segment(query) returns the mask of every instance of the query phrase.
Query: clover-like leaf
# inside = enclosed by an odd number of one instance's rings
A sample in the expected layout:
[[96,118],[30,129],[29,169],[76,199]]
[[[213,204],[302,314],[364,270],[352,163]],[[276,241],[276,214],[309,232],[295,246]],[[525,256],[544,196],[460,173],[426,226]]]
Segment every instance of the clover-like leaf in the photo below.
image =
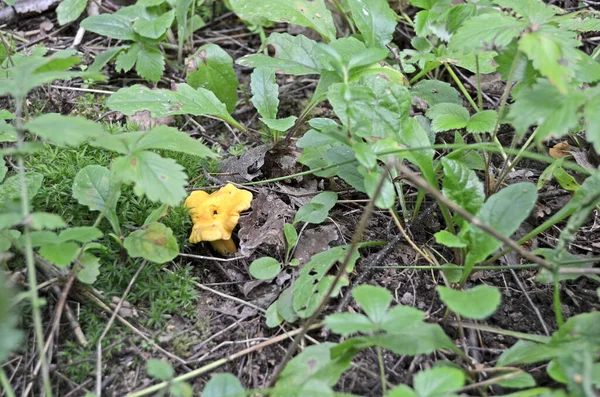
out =
[[485,285],[480,285],[464,291],[456,290],[438,285],[437,289],[441,300],[453,311],[467,318],[480,320],[488,317],[493,314],[500,304],[501,296],[500,292],[498,288]]

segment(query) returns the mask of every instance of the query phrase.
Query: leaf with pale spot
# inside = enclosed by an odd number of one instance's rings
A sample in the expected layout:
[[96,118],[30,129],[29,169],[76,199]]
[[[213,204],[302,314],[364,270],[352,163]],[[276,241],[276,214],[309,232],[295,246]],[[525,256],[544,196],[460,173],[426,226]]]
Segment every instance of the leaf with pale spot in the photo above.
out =
[[135,231],[125,238],[123,244],[129,255],[134,258],[141,257],[155,263],[164,263],[172,260],[179,254],[179,247],[171,229],[160,223],[152,223],[146,229]]

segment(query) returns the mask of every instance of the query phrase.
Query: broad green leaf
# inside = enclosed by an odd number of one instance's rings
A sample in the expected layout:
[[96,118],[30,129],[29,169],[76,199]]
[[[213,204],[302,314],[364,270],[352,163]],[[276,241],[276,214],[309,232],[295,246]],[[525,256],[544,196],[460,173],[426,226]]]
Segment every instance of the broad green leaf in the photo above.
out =
[[0,183],[3,181],[8,171],[4,158],[0,158]]
[[8,251],[12,246],[14,241],[18,240],[21,235],[20,231],[14,230],[0,230],[0,253]]
[[317,195],[308,203],[302,206],[297,212],[294,219],[294,223],[303,222],[318,224],[323,223],[329,214],[329,211],[334,207],[338,197],[336,192],[324,192]]
[[28,221],[31,227],[36,230],[53,230],[66,227],[67,225],[60,215],[44,212],[35,212],[29,215]]
[[460,99],[458,91],[448,83],[437,80],[422,80],[412,87],[411,90],[412,95],[416,96],[424,100],[431,106],[441,103],[451,103],[459,105],[462,105],[462,100]]
[[151,223],[158,222],[164,217],[168,214],[168,212],[169,206],[166,204],[162,204],[162,205],[152,211],[146,218],[142,226],[143,227],[145,227],[151,224]]
[[180,84],[177,91],[162,89],[153,90],[141,85],[137,85],[127,88],[122,88],[111,96],[107,101],[108,108],[122,112],[127,115],[131,115],[140,110],[149,110],[154,118],[180,114],[189,114],[198,116],[205,115],[211,115],[223,120],[241,130],[246,130],[230,116],[226,108],[211,91],[202,88],[194,89],[186,84]]
[[372,200],[373,199],[377,188],[382,178],[385,178],[379,194],[375,200],[375,203],[377,207],[384,209],[392,208],[394,206],[396,199],[396,192],[389,176],[382,173],[380,169],[375,172],[364,172],[364,185],[366,192]]
[[129,255],[134,258],[141,257],[155,263],[165,263],[174,259],[179,254],[179,247],[171,229],[160,223],[154,223],[149,225],[146,229],[135,231],[125,238],[123,244]]
[[135,43],[119,53],[116,57],[115,63],[115,67],[118,72],[127,72],[133,69],[138,58],[138,55],[141,49],[141,43]]
[[438,244],[441,244],[447,247],[458,248],[463,248],[467,246],[467,243],[463,241],[460,237],[451,233],[447,231],[443,230],[443,231],[436,232],[434,236]]
[[365,166],[365,168],[370,169],[374,168],[377,164],[377,156],[373,151],[370,145],[363,141],[359,141],[352,144],[352,149],[354,152],[357,159],[361,165]]
[[170,363],[162,360],[152,358],[147,361],[146,366],[146,371],[148,375],[156,379],[162,380],[166,380],[171,379],[174,375],[174,371]]
[[12,125],[5,122],[4,120],[0,120],[0,142],[16,142],[17,140],[17,134],[16,130]]
[[445,196],[472,214],[476,214],[485,202],[485,193],[483,184],[476,175],[475,172],[459,161],[442,158],[442,162],[444,170],[444,177],[442,185],[443,187],[442,191]]
[[[536,386],[536,382],[532,375],[525,372],[520,372],[519,374],[512,378],[504,380],[499,381],[495,383],[504,388],[516,388],[521,389],[534,387]],[[503,375],[498,376],[500,377]],[[493,380],[494,378],[490,379]],[[508,374],[503,374],[504,375]]]
[[145,195],[153,202],[159,202],[168,204],[172,206],[178,205],[187,195],[184,187],[187,183],[187,176],[184,171],[184,168],[174,160],[170,158],[164,158],[154,152],[146,151],[137,151],[132,154],[115,159],[112,165],[112,169],[116,177],[121,179],[122,181],[134,183],[134,190],[135,194],[140,196]]
[[433,132],[437,132],[446,131],[454,129],[460,129],[466,127],[470,118],[468,110],[461,105],[450,103],[441,103],[430,107],[426,114],[432,121],[431,127]]
[[93,211],[103,211],[106,206],[108,206],[105,215],[115,231],[120,231],[120,227],[118,217],[116,212],[116,208],[121,192],[120,188],[116,180],[107,168],[99,165],[90,165],[85,167],[75,176],[72,187],[72,195],[80,204],[86,206]]
[[279,313],[277,307],[277,301],[275,301],[266,309],[265,314],[265,322],[268,328],[273,328],[279,326],[284,320],[284,319]]
[[[350,246],[338,246],[321,253],[314,255],[311,259],[300,271],[299,277],[294,285],[293,298],[293,307],[296,313],[302,318],[307,318],[312,314],[319,304],[332,284],[333,280],[333,276],[327,276],[330,268],[338,261],[342,261],[346,254]],[[358,251],[354,251],[348,265],[350,271],[359,256]],[[343,282],[347,285],[347,280],[340,280],[340,282],[336,287],[340,288]]]
[[524,21],[520,21],[506,14],[498,12],[496,13],[486,13],[471,18],[464,23],[453,36],[448,47],[454,51],[460,51],[467,53],[483,49],[497,48],[506,46],[525,29],[527,25]]
[[558,13],[556,12],[557,8],[550,6],[539,0],[494,0],[493,3],[497,4],[504,8],[511,8],[519,16],[529,19],[529,23],[532,25],[538,25],[546,22]]
[[206,384],[202,392],[202,397],[245,397],[246,395],[245,391],[239,380],[234,375],[227,373],[221,373],[212,376],[212,377]]
[[194,391],[192,387],[189,383],[181,381],[174,381],[169,388],[169,391],[173,397],[193,397],[194,393]]
[[480,320],[487,318],[495,312],[499,305],[501,300],[501,294],[498,288],[485,285],[481,285],[462,291],[456,290],[441,286],[436,287],[440,298],[451,310],[466,318]]
[[298,316],[294,309],[293,304],[293,297],[294,293],[293,286],[290,286],[283,291],[280,295],[276,302],[277,304],[277,310],[280,316],[286,321],[291,323],[297,320]]
[[270,57],[260,54],[247,55],[237,60],[236,63],[244,66],[257,68],[262,67],[272,70],[294,75],[319,74],[322,68],[321,62],[316,47],[317,43],[309,39],[303,35],[293,36],[286,33],[272,33],[265,43],[272,46],[275,52],[274,57]]
[[17,225],[23,221],[23,215],[19,212],[9,212],[7,213],[1,213],[0,216],[0,230],[4,229],[8,229],[16,225]]
[[392,294],[385,288],[368,285],[362,285],[355,288],[352,292],[352,296],[363,309],[370,320],[376,324],[382,324],[385,318],[389,306],[392,301]]
[[[514,233],[520,225],[529,215],[537,200],[536,186],[531,183],[523,183],[525,182],[511,185],[501,190],[489,198],[475,216],[485,224],[493,228],[503,235],[508,237]],[[502,245],[501,241],[496,239],[477,227],[472,226],[467,235],[469,243],[469,251],[466,258],[466,263],[472,265],[480,262],[485,259]]]
[[460,369],[447,367],[439,367],[432,369],[421,371],[414,376],[413,386],[419,397],[430,397],[442,395],[456,391],[463,387],[465,383],[465,375]]
[[577,182],[575,178],[565,171],[563,167],[557,167],[554,171],[554,176],[556,180],[560,185],[564,189],[568,191],[576,191],[580,186],[578,182]]
[[89,0],[65,0],[61,1],[56,10],[57,16],[58,21],[60,25],[64,25],[68,23],[76,20],[83,12]]
[[248,21],[253,24],[264,25],[268,22],[280,22],[298,25],[312,28],[322,35],[327,41],[331,41],[335,39],[336,31],[331,13],[323,0],[255,0],[251,2],[244,0],[230,0],[229,3],[233,11],[241,18]]
[[376,332],[379,328],[379,327],[362,314],[356,313],[337,313],[326,316],[324,323],[333,332],[345,337],[351,334],[359,332],[367,334],[371,332]]
[[122,40],[129,40],[136,41],[136,35],[130,23],[130,19],[122,15],[116,14],[99,14],[101,15],[91,16],[85,19],[81,23],[81,27],[91,32],[112,38]]
[[69,146],[76,147],[90,140],[106,134],[102,124],[93,122],[82,117],[65,116],[53,113],[46,113],[24,124],[24,128],[49,141],[61,147]]
[[405,328],[401,328],[397,330],[389,330],[387,333],[365,338],[376,344],[397,354],[404,354],[413,356],[423,354],[429,354],[439,349],[447,349],[456,350],[456,347],[438,324],[419,323],[420,324]]
[[98,239],[104,235],[98,228],[89,226],[82,226],[80,227],[73,227],[63,230],[60,234],[58,238],[59,242],[76,241],[82,243],[86,243]]
[[252,72],[250,85],[252,96],[251,100],[258,112],[263,118],[270,119],[276,119],[279,103],[279,87],[276,82],[275,77],[275,73],[273,70],[262,67],[258,67]]
[[461,279],[463,275],[463,268],[455,264],[449,263],[448,263],[441,266],[442,270],[449,282],[454,283],[458,283]]
[[[13,175],[5,180],[0,186],[0,209],[10,202],[20,200],[21,194],[21,179],[20,175]],[[34,172],[25,173],[25,182],[27,186],[27,195],[30,200],[35,197],[42,185],[43,178],[44,178],[42,174]]]
[[467,131],[471,133],[478,133],[491,132],[494,130],[498,116],[495,110],[485,110],[477,113],[470,117],[466,127]]
[[391,42],[396,25],[396,16],[386,0],[348,0],[347,5],[351,11],[352,19],[362,34],[363,39],[369,48],[378,47],[384,47]]
[[140,77],[152,82],[158,82],[162,76],[164,71],[164,63],[165,65],[164,57],[161,51],[158,47],[151,45],[144,45],[139,47],[139,52],[137,52],[136,67],[136,71]]
[[308,346],[299,354],[292,359],[286,366],[277,382],[275,388],[279,392],[275,395],[289,397],[301,397],[313,394],[304,394],[300,393],[301,386],[312,380],[317,380],[325,382],[329,386],[335,385],[343,372],[350,368],[351,360],[351,356],[347,354],[339,356],[335,358],[332,357],[331,350],[335,345],[334,343],[326,342],[319,345]]
[[586,137],[588,141],[592,144],[597,153],[600,153],[600,112],[596,111],[600,108],[600,90],[597,89],[593,91],[594,95],[586,102],[584,110],[584,114],[587,127],[586,132]]
[[[95,72],[99,73],[106,64],[110,61],[116,56],[120,54],[123,50],[127,48],[126,46],[118,46],[110,48],[103,52],[95,56],[94,61],[87,70],[90,72]],[[132,69],[134,61],[131,66],[128,70]]]
[[422,149],[432,145],[427,132],[414,117],[410,117],[404,122],[402,130],[396,137],[396,141],[408,148],[419,148],[419,150],[403,152],[397,157],[405,158],[414,164],[418,166],[424,178],[432,185],[437,185],[435,173],[433,166],[433,159],[435,152],[432,148]]
[[297,232],[295,228],[292,224],[286,223],[284,226],[284,233],[286,240],[287,249],[288,253],[294,248],[298,240],[298,236]]
[[39,254],[46,259],[56,265],[61,267],[65,267],[72,263],[76,256],[79,250],[79,245],[73,242],[64,242],[55,244],[45,245],[39,250]]
[[93,255],[85,251],[78,262],[83,266],[77,275],[78,280],[84,283],[89,284],[93,284],[96,280],[100,272],[100,259]]
[[220,101],[225,104],[229,113],[234,112],[238,98],[237,94],[238,82],[236,74],[233,68],[233,61],[230,55],[216,44],[208,44],[200,47],[193,56],[186,61],[187,69],[186,81],[192,87],[196,89],[200,87],[212,91]]
[[409,386],[405,385],[399,385],[394,388],[387,393],[385,397],[418,397],[417,395]]
[[[484,51],[478,53],[479,67],[479,73],[484,74],[490,74],[496,71],[498,66],[494,59],[498,54],[496,51]],[[458,56],[459,61],[456,65],[460,67],[468,70],[473,73],[477,72],[476,58],[474,52],[469,54],[462,54],[459,58]]]
[[295,125],[297,118],[296,116],[289,116],[282,119],[268,119],[261,117],[260,119],[266,126],[272,130],[279,131],[286,131]]
[[257,279],[266,280],[271,279],[275,277],[280,273],[281,269],[281,265],[278,260],[271,257],[262,257],[255,260],[250,264],[249,271],[252,276]]
[[175,11],[171,10],[155,18],[149,19],[143,17],[137,18],[133,24],[133,30],[141,36],[153,39],[158,39],[169,29],[172,24],[174,19]]

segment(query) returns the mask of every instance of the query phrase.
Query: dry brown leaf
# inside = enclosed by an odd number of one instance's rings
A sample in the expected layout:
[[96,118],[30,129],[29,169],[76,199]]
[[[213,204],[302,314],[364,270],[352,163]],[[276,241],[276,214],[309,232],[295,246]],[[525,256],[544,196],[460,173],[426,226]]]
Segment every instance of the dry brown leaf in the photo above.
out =
[[334,225],[330,225],[320,226],[306,231],[299,237],[299,241],[294,252],[294,258],[298,259],[300,267],[310,261],[311,257],[328,249],[330,243],[338,239],[338,234],[337,229]]
[[157,118],[152,118],[150,111],[145,110],[143,111],[139,111],[128,117],[127,118],[130,123],[134,123],[138,125],[141,131],[147,131],[157,126],[162,125],[168,125],[172,123],[174,119],[172,116]]
[[559,143],[550,148],[549,151],[550,156],[556,159],[561,158],[569,154],[571,148],[567,140],[564,141]]

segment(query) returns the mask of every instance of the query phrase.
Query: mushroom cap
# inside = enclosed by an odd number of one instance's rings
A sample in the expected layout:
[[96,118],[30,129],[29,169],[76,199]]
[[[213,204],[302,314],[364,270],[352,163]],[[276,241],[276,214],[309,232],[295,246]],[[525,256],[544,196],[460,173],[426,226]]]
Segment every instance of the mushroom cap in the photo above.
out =
[[189,241],[195,243],[206,241],[226,240],[230,239],[233,231],[238,222],[241,212],[250,208],[253,197],[251,192],[239,189],[230,183],[210,195],[203,191],[195,191],[191,193],[186,200],[185,204],[190,210],[192,221],[194,225]]

